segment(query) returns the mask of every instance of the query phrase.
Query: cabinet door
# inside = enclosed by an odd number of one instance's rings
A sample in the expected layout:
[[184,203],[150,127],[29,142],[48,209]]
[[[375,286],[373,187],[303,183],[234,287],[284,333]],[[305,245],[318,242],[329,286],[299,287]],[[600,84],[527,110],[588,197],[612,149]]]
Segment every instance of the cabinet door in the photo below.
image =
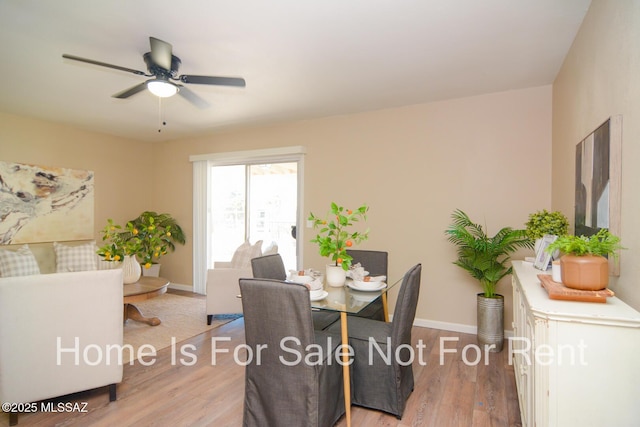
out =
[[513,278],[513,293],[514,321],[513,326],[514,334],[510,341],[511,359],[513,364],[520,407],[521,417],[523,427],[533,426],[534,409],[533,388],[534,383],[533,378],[533,328],[532,321],[528,313],[525,298],[515,276]]

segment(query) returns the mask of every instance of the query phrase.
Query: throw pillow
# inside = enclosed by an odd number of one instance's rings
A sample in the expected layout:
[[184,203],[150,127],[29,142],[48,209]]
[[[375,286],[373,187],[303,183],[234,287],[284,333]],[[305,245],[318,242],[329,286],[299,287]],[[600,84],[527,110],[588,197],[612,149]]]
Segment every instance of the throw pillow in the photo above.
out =
[[54,242],[53,244],[56,257],[56,272],[72,272],[97,270],[96,247],[95,241],[84,244],[72,246]]
[[261,240],[252,245],[247,241],[246,241],[236,249],[231,261],[231,268],[242,269],[251,267],[251,259],[262,255],[262,240]]
[[262,255],[264,256],[268,255],[277,254],[278,252],[278,246],[276,242],[274,241],[272,241],[268,247],[263,251]]
[[0,277],[8,277],[32,275],[40,274],[39,267],[34,255],[26,244],[15,251],[9,250],[0,250]]

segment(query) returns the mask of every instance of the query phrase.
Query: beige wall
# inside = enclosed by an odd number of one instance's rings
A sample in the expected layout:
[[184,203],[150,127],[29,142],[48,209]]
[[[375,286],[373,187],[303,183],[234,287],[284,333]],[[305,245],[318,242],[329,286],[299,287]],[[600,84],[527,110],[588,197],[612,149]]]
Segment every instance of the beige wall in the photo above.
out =
[[[551,86],[547,86],[428,104],[237,131],[157,144],[144,143],[80,131],[63,126],[0,114],[0,160],[90,169],[96,172],[96,235],[108,217],[124,222],[147,208],[173,214],[189,236],[189,243],[163,259],[163,274],[178,284],[192,284],[192,172],[189,155],[299,145],[306,146],[304,212],[324,213],[332,200],[352,207],[364,202],[371,206],[368,223],[372,236],[360,248],[387,250],[390,254],[390,277],[398,278],[415,263],[423,263],[423,280],[417,316],[435,326],[475,325],[475,294],[481,290],[479,285],[453,264],[456,249],[447,242],[444,234],[454,208],[464,209],[476,222],[485,223],[491,234],[503,226],[522,227],[530,212],[551,207]],[[325,263],[309,240],[312,232],[303,228],[304,265],[317,267]],[[506,296],[506,328],[511,324],[511,294],[509,280],[504,280],[498,290]]]
[[[192,173],[189,155],[295,145],[307,147],[304,211],[324,212],[331,200],[353,206],[366,201],[371,207],[368,224],[371,228],[371,239],[360,247],[390,251],[390,277],[399,277],[417,261],[423,264],[423,283],[417,317],[435,322],[475,326],[475,295],[481,288],[451,263],[455,251],[442,234],[455,208],[461,208],[493,232],[503,226],[521,227],[529,213],[544,208],[559,209],[573,217],[574,145],[614,113],[623,115],[622,214],[622,240],[627,249],[621,255],[621,276],[611,284],[621,298],[640,310],[640,294],[637,290],[640,264],[635,261],[640,249],[640,197],[636,194],[640,175],[640,113],[640,8],[635,0],[594,0],[580,31],[553,86],[541,87],[387,110],[264,127],[157,144],[146,143],[87,132],[63,126],[0,113],[0,160],[94,170],[96,175],[95,237],[108,217],[121,222],[148,208],[173,214],[190,237],[192,233]],[[176,283],[191,284],[192,249],[189,243],[163,260],[163,272]],[[324,264],[309,241],[311,230],[303,229],[305,266]],[[498,290],[507,296],[506,327],[511,321],[509,281],[503,281]]]
[[563,211],[572,219],[574,202],[575,145],[612,115],[622,115],[622,197],[621,216],[622,226],[621,239],[627,250],[622,251],[620,259],[621,274],[619,278],[614,278],[610,286],[620,298],[640,310],[640,294],[639,290],[640,265],[637,261],[640,251],[640,197],[637,189],[640,178],[640,67],[640,4],[635,0],[593,0],[587,15],[553,86],[553,175],[552,206]]
[[[190,155],[298,145],[306,146],[304,213],[324,214],[332,201],[354,207],[364,202],[370,205],[368,225],[371,229],[370,239],[358,248],[386,250],[390,252],[390,277],[397,278],[417,262],[423,263],[423,282],[417,317],[434,321],[475,326],[475,294],[481,291],[479,285],[451,263],[455,255],[455,248],[447,242],[444,233],[454,209],[461,208],[478,222],[485,223],[492,234],[503,226],[522,227],[529,213],[542,208],[550,208],[551,160],[551,86],[542,87],[428,104],[244,130],[159,144],[156,155],[156,200],[160,210],[169,210],[185,220],[187,232],[191,234],[191,165],[188,160]],[[182,283],[190,283],[191,277],[183,267],[192,265],[190,249],[176,253],[163,262],[171,271],[171,277]],[[304,229],[304,266],[323,266],[325,262],[311,243],[311,230]],[[506,279],[498,289],[507,296],[506,327],[511,323],[511,299],[510,282]]]
[[124,223],[152,205],[153,186],[153,156],[150,143],[138,142],[84,131],[57,124],[34,120],[0,113],[0,161],[24,163],[94,171],[95,192],[94,205],[95,214],[94,221],[97,243],[101,244],[101,230],[106,223],[107,218]]

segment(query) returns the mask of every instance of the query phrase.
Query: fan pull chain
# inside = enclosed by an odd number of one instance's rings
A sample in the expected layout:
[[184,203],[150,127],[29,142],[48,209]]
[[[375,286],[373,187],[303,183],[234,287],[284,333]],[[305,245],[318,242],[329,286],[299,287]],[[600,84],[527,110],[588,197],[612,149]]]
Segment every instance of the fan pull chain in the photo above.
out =
[[158,112],[159,114],[158,130],[159,134],[161,132],[161,128],[162,126],[166,126],[166,121],[163,119],[162,114],[162,99],[163,98],[159,97],[158,98],[159,104],[158,102],[159,110]]

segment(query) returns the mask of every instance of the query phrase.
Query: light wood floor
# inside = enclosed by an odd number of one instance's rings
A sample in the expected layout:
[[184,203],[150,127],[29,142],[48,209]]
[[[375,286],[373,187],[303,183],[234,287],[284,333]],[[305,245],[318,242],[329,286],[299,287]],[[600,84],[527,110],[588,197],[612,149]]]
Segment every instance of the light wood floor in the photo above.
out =
[[[159,351],[152,366],[125,365],[123,382],[117,386],[118,399],[114,402],[108,402],[108,390],[104,388],[60,398],[53,402],[87,402],[87,413],[61,413],[42,412],[20,415],[18,426],[241,426],[244,388],[244,368],[234,363],[233,354],[218,354],[214,365],[212,358],[212,337],[230,337],[232,341],[218,342],[217,349],[233,349],[238,344],[244,342],[243,321],[239,319],[223,326],[179,343],[175,352],[168,348]],[[426,347],[417,353],[414,362],[415,389],[410,397],[402,420],[397,420],[394,416],[358,407],[352,407],[352,426],[424,426],[443,427],[520,426],[520,413],[516,394],[513,368],[508,363],[507,346],[500,354],[490,353],[488,358],[470,366],[462,360],[464,346],[475,343],[475,336],[425,328],[413,327],[414,350],[420,341]],[[440,364],[440,339],[458,339],[458,341],[442,341],[447,350],[457,349],[457,353],[444,353]],[[467,347],[466,359],[473,362],[478,353]],[[8,426],[8,414],[0,414],[0,427]],[[346,423],[343,417],[336,426],[345,427]],[[198,362],[189,367],[195,355]],[[185,349],[186,355],[180,353],[180,348]],[[194,345],[195,350],[183,345]]]

